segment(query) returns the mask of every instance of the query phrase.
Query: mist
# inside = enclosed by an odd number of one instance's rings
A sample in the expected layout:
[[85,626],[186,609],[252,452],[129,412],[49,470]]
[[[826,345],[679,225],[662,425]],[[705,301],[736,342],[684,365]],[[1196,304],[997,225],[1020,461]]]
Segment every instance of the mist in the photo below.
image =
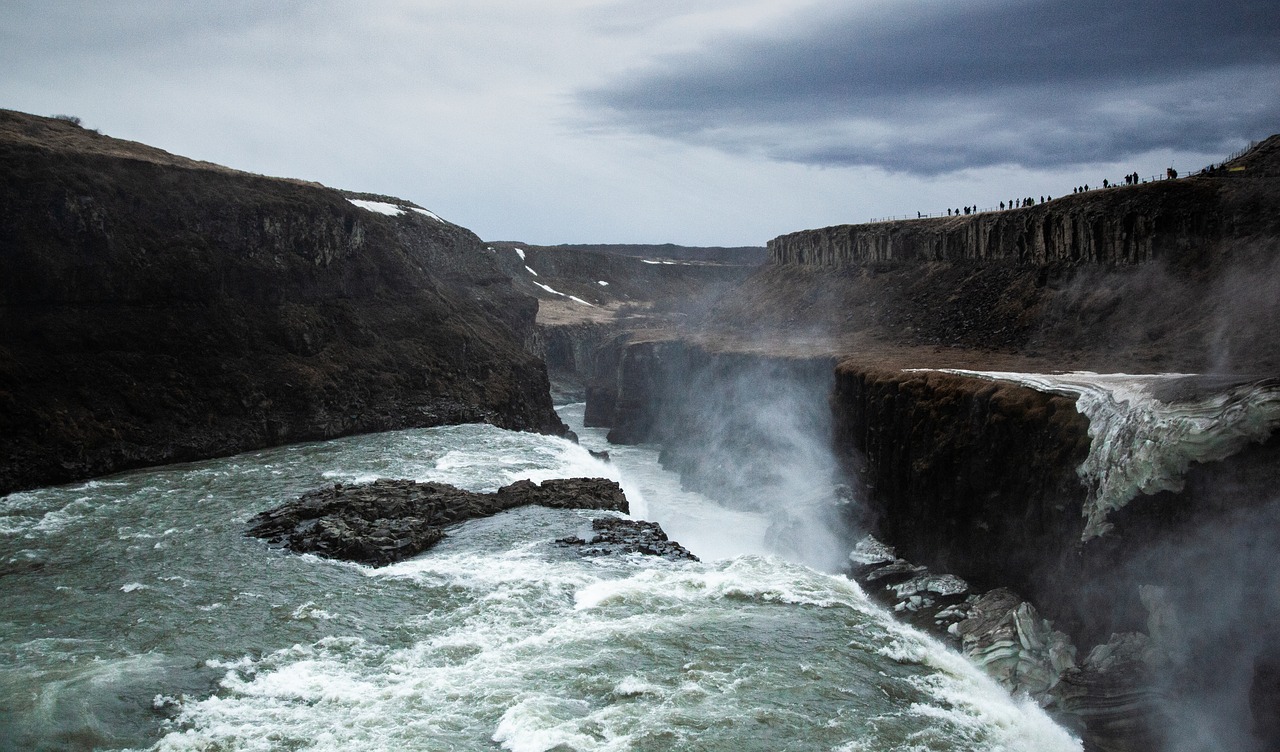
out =
[[657,421],[664,445],[662,463],[681,474],[683,484],[729,507],[764,513],[770,518],[768,541],[777,555],[830,573],[841,570],[855,539],[849,523],[850,494],[843,484],[832,445],[832,419],[828,401],[834,365],[829,358],[787,359],[683,352],[663,362],[665,399]]
[[1095,370],[1189,371],[1224,376],[1276,371],[1280,362],[1280,249],[1275,242],[1245,242],[1218,246],[1130,268],[1078,268],[1049,281],[1037,330],[1031,337],[1037,347],[1092,352],[1099,356],[1089,366]]
[[[1266,681],[1280,663],[1280,497],[1273,493],[1256,507],[1257,499],[1235,499],[1244,506],[1210,523],[1193,527],[1180,535],[1136,551],[1117,571],[1118,586],[1137,593],[1147,611],[1147,631],[1151,639],[1146,662],[1155,675],[1154,692],[1167,730],[1165,752],[1258,752],[1275,749],[1278,742],[1274,689]],[[1226,498],[1248,492],[1228,486],[1218,489]]]

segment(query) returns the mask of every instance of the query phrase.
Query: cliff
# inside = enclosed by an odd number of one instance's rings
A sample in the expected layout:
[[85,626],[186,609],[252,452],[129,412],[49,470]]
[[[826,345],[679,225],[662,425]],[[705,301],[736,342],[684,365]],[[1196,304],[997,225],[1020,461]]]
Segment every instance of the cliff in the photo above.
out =
[[[769,242],[771,262],[712,310],[706,324],[716,330],[818,335],[849,355],[880,347],[946,347],[1040,359],[1044,370],[1069,369],[1272,373],[1280,370],[1280,336],[1272,323],[1280,318],[1280,301],[1275,280],[1280,279],[1280,136],[1272,136],[1234,160],[1191,177],[1070,194],[1030,207],[950,217],[838,226],[786,234]],[[915,359],[938,360],[920,352]]]
[[514,289],[475,235],[403,200],[341,192],[314,184],[247,174],[99,135],[62,121],[0,110],[0,381],[0,492],[92,476],[132,467],[219,455],[274,444],[396,428],[483,420],[512,429],[563,432],[563,426],[551,408],[544,365],[522,347],[532,333],[538,301]]
[[907,263],[975,261],[1032,264],[1081,264],[1126,265],[1147,263],[1208,244],[1263,235],[1274,238],[1279,220],[1261,204],[1275,205],[1274,178],[1280,175],[1280,136],[1272,136],[1241,158],[1212,171],[1188,178],[1109,188],[1068,195],[1029,207],[948,217],[836,226],[790,233],[768,243],[770,264],[838,267],[874,263]]
[[517,289],[528,292],[549,305],[540,308],[539,320],[549,324],[572,323],[654,316],[670,324],[672,315],[684,316],[742,282],[758,265],[648,258],[570,247],[544,247],[510,243],[492,243],[494,257],[499,267],[511,278]]

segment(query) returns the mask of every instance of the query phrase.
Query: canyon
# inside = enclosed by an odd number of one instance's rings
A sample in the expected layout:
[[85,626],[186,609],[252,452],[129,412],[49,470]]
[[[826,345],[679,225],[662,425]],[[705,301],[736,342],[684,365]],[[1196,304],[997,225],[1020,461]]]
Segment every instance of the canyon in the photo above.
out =
[[[796,560],[855,577],[870,596],[964,652],[1012,691],[1032,697],[1097,750],[1177,749],[1181,740],[1212,733],[1239,750],[1280,744],[1275,563],[1280,556],[1280,442],[1274,405],[1280,387],[1280,137],[1273,136],[1210,174],[1074,194],[1004,212],[823,228],[783,235],[760,249],[587,248],[486,241],[407,200],[243,173],[92,133],[67,122],[4,111],[0,113],[0,255],[0,493],[287,443],[399,428],[483,421],[511,429],[566,435],[552,401],[586,401],[586,425],[606,427],[614,444],[655,443],[686,485],[727,503],[775,514],[775,533]],[[1133,494],[1099,505],[1103,474],[1168,459],[1137,451],[1148,445],[1176,454],[1169,474],[1132,482]],[[1238,417],[1248,426],[1201,453],[1195,442]],[[1119,373],[1170,376],[1136,382],[1095,377]],[[1097,395],[1114,397],[1112,413],[1085,408]]]
[[[755,508],[783,505],[797,521],[796,553],[829,568],[840,553],[811,538],[829,535],[844,542],[871,532],[876,553],[844,563],[870,594],[968,654],[1015,692],[1029,694],[1098,750],[1176,749],[1188,739],[1224,738],[1228,748],[1269,749],[1277,742],[1274,639],[1278,620],[1268,571],[1280,553],[1275,544],[1280,466],[1276,326],[1280,316],[1279,137],[1271,137],[1223,168],[1193,178],[1091,191],[1005,212],[807,230],[770,241],[768,262],[690,318],[669,318],[666,328],[543,323],[541,341],[576,343],[541,350],[551,369],[580,376],[590,423],[608,427],[611,442],[657,444],[688,486]],[[1122,502],[1102,509],[1094,497],[1107,478],[1162,465],[1176,465],[1167,478],[1131,489]],[[1248,437],[1202,457],[1189,449],[1245,410]],[[822,503],[804,497],[788,468],[829,487]],[[1023,376],[1081,371],[1076,390],[1045,385],[1054,378]],[[1112,395],[1113,414],[1092,413],[1083,406],[1091,393]],[[1173,374],[1138,385],[1092,373]],[[1138,425],[1147,407],[1164,417]],[[821,456],[833,447],[834,467]]]

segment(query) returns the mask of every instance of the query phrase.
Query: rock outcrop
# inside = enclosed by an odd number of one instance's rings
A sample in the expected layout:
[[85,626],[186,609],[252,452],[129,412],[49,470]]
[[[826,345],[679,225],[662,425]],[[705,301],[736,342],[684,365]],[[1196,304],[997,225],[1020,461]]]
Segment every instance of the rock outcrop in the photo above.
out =
[[562,433],[565,429],[551,407],[544,364],[523,348],[533,331],[537,300],[515,289],[474,234],[400,199],[339,192],[316,184],[247,174],[89,132],[67,122],[0,110],[0,401],[0,493],[146,465],[223,455],[261,446],[397,428],[481,421],[515,429]]
[[[1259,646],[1270,646],[1280,605],[1269,592],[1274,578],[1262,572],[1280,557],[1280,504],[1273,489],[1280,487],[1280,434],[1213,462],[1191,463],[1183,477],[1110,512],[1105,534],[1088,536],[1090,493],[1085,473],[1093,428],[1066,396],[976,377],[926,371],[883,371],[858,365],[852,358],[839,366],[831,405],[836,413],[836,439],[876,532],[905,557],[854,571],[860,580],[909,620],[961,640],[957,646],[1014,691],[1026,691],[1080,730],[1089,750],[1161,750],[1165,735],[1192,731],[1186,712],[1216,696],[1265,692],[1268,663]],[[1276,713],[1245,709],[1242,702],[1197,719],[1196,733],[1224,734],[1229,729],[1274,727]],[[1115,477],[1126,470],[1123,436],[1099,434],[1091,440],[1105,442],[1101,471]],[[1160,391],[1164,398],[1188,400],[1189,413],[1212,401],[1185,380],[1171,380]],[[936,584],[946,573],[973,589],[955,588],[949,598],[965,597],[958,607],[941,596]],[[1219,378],[1204,387],[1222,391],[1225,410],[1240,411],[1228,398],[1242,387]],[[1201,442],[1212,433],[1207,426],[1182,436],[1171,423],[1165,440]],[[986,616],[975,620],[973,594],[984,592]],[[1002,601],[991,592],[1012,588]]]
[[697,557],[677,542],[671,541],[658,523],[641,520],[629,520],[617,518],[599,518],[592,521],[592,533],[589,539],[574,536],[558,539],[559,544],[575,548],[582,556],[594,556],[640,554],[659,557],[674,561],[699,561]]
[[446,535],[443,527],[529,504],[564,509],[593,509],[629,512],[626,496],[615,482],[604,479],[576,478],[548,480],[539,485],[525,479],[488,494],[466,491],[444,483],[419,483],[407,480],[379,480],[369,484],[349,486],[340,484],[306,493],[298,499],[262,513],[251,519],[247,534],[283,546],[294,553],[307,553],[380,567],[415,556],[431,547]]

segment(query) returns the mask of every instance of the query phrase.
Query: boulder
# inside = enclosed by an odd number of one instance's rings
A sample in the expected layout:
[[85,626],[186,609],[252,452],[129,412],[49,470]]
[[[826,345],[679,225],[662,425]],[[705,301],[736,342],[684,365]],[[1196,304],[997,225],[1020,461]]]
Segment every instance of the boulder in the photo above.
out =
[[682,560],[699,561],[697,557],[678,543],[670,540],[659,524],[655,522],[614,518],[599,518],[592,521],[592,537],[588,540],[575,536],[559,539],[558,543],[566,546],[577,547],[580,554],[586,556],[621,555],[636,553],[662,557],[673,561]]

